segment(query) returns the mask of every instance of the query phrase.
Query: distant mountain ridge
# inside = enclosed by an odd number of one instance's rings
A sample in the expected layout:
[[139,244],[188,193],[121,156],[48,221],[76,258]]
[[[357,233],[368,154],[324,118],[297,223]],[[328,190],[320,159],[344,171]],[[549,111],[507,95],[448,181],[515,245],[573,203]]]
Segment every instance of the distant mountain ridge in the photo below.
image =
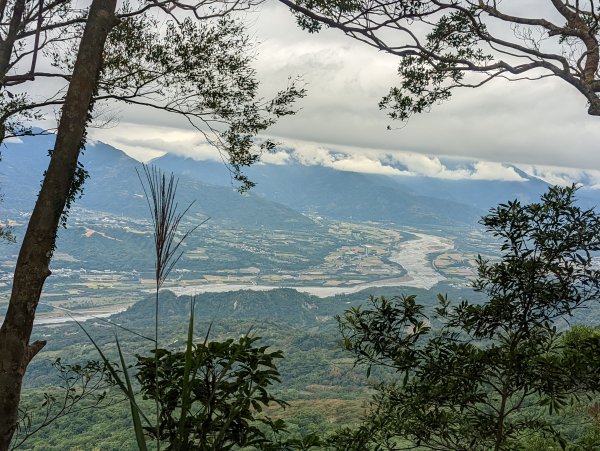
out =
[[[76,206],[86,209],[134,217],[147,218],[149,210],[135,169],[141,169],[141,163],[127,155],[122,151],[101,141],[87,145],[80,160],[90,175],[84,186],[84,195],[76,202]],[[217,221],[221,220],[242,226],[280,228],[311,227],[313,223],[310,219],[290,208],[251,193],[242,196],[231,187],[208,185],[194,178],[183,176],[179,180],[178,199],[179,205],[187,205],[194,200],[194,212]],[[0,190],[4,198],[0,206],[0,211],[16,213],[26,213],[32,210],[48,161],[48,149],[53,148],[54,136],[22,137],[22,143],[8,143],[2,151],[2,160],[0,164]]]
[[[252,191],[267,199],[277,202],[299,211],[338,219],[368,221],[392,222],[397,224],[415,226],[463,225],[474,224],[484,211],[477,207],[465,203],[422,194],[408,186],[397,183],[393,178],[363,173],[340,171],[320,166],[256,164],[245,171],[251,180],[257,183]],[[200,161],[168,154],[151,162],[165,170],[191,177],[220,186],[225,186],[231,184],[229,173],[219,162]]]
[[[296,161],[283,165],[260,163],[248,168],[245,173],[258,185],[252,191],[265,197],[296,209],[341,218],[369,219],[360,212],[371,211],[371,216],[402,223],[406,215],[427,215],[427,210],[437,209],[440,220],[444,215],[458,221],[472,223],[491,208],[501,203],[516,199],[526,203],[538,201],[541,194],[547,191],[550,184],[539,176],[526,172],[515,165],[507,164],[502,165],[519,176],[522,180],[490,180],[471,178],[457,179],[416,175],[404,175],[394,176],[344,171],[318,165],[303,165]],[[154,159],[152,163],[167,170],[199,179],[207,183],[223,186],[230,185],[231,181],[228,171],[218,161],[198,160],[172,154],[166,154]],[[600,206],[600,190],[594,188],[592,181],[584,174],[578,196],[584,207]],[[419,211],[417,205],[430,207]],[[358,212],[351,211],[353,202]],[[446,167],[451,167],[448,162],[442,161]],[[363,194],[370,191],[369,196]]]
[[[183,205],[196,200],[195,209],[205,216],[249,227],[290,228],[298,227],[310,228],[313,223],[303,212],[340,219],[381,221],[413,226],[460,225],[472,225],[483,212],[478,208],[462,203],[421,195],[386,178],[357,173],[343,172],[321,167],[259,165],[249,168],[248,175],[259,183],[257,189],[243,196],[235,191],[226,167],[220,162],[199,162],[172,156],[152,161],[158,166],[180,176],[179,202]],[[127,216],[146,217],[147,207],[135,170],[141,164],[117,148],[101,142],[87,144],[81,160],[91,176],[85,183],[83,197],[75,203],[77,207]],[[3,160],[0,164],[0,191],[5,195],[0,210],[30,212],[48,161],[48,150],[53,147],[54,135],[22,137],[22,143],[8,143],[2,153]]]
[[[480,217],[498,203],[517,198],[524,202],[534,202],[548,187],[548,183],[517,168],[511,167],[524,181],[476,180],[471,179],[453,180],[421,176],[391,176],[343,171],[316,165],[310,166],[294,163],[283,165],[260,163],[246,169],[246,173],[257,185],[250,194],[242,196],[236,192],[227,168],[220,162],[200,161],[171,154],[154,159],[151,163],[180,176],[179,200],[182,205],[195,200],[199,214],[242,226],[278,228],[295,227],[310,228],[313,223],[306,213],[346,220],[389,222],[416,227],[433,227],[445,225],[474,226]],[[147,208],[135,170],[141,164],[120,150],[102,142],[94,142],[87,145],[81,160],[91,176],[84,185],[84,197],[75,204],[86,209],[147,218]],[[23,143],[6,143],[0,164],[0,191],[5,197],[0,210],[30,212],[48,161],[48,150],[53,147],[54,135],[21,138]],[[595,206],[600,198],[598,191],[582,189],[580,195],[586,205]]]
[[[409,225],[452,225],[465,224],[474,225],[492,206],[517,198],[525,202],[535,201],[548,187],[548,183],[514,168],[526,181],[472,180],[453,180],[421,176],[391,176],[343,171],[321,166],[307,166],[297,163],[278,165],[261,163],[247,169],[246,174],[257,184],[253,191],[260,195],[298,210],[341,219],[373,220],[388,221]],[[196,160],[167,153],[151,162],[166,170],[203,180],[207,183],[223,186],[231,183],[227,170],[218,162]]]

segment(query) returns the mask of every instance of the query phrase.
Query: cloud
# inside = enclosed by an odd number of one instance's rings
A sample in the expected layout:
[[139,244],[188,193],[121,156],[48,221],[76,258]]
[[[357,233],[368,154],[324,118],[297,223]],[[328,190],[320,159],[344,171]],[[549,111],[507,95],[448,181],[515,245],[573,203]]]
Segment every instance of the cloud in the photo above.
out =
[[[406,124],[391,121],[378,107],[379,100],[394,86],[401,82],[397,74],[398,58],[372,48],[346,36],[338,30],[327,29],[313,35],[301,30],[289,10],[279,2],[265,2],[257,13],[246,14],[250,24],[249,33],[259,42],[253,61],[261,84],[260,94],[265,100],[286,86],[288,77],[302,76],[307,84],[308,95],[298,103],[298,115],[282,118],[265,133],[280,137],[282,142],[295,141],[325,143],[320,147],[336,149],[347,147],[363,149],[361,160],[352,152],[335,166],[344,169],[367,168],[388,173],[393,169],[449,178],[479,177],[518,180],[518,174],[508,169],[508,165],[492,167],[491,162],[534,166],[577,167],[600,171],[600,118],[587,115],[586,100],[573,88],[558,78],[510,83],[504,80],[495,80],[480,88],[455,91],[450,101],[434,106],[430,113],[415,116]],[[167,151],[198,158],[219,159],[219,155],[202,143],[202,137],[180,116],[138,106],[119,104],[120,123],[114,129],[90,129],[90,137],[114,144],[140,160],[146,161]],[[507,5],[514,12],[551,18],[552,6],[540,6],[540,1],[525,0]],[[59,79],[52,79],[32,84],[34,99],[43,98],[64,84]],[[282,165],[288,160],[285,154],[264,155],[264,161]],[[328,154],[303,155],[307,162],[320,158],[320,164],[334,164]],[[459,167],[450,167],[443,162],[445,157],[466,159],[471,162]],[[472,161],[488,162],[484,165],[473,166]],[[561,175],[546,175],[565,181]]]
[[[325,148],[317,144],[311,143],[300,143],[296,142],[291,153],[296,161],[303,165],[310,166],[321,165],[319,166],[331,167],[335,160],[335,155]],[[337,157],[341,157],[339,153]]]
[[438,157],[425,155],[411,152],[395,152],[389,154],[389,158],[397,163],[404,165],[410,172],[415,174],[439,178],[456,179],[467,178],[470,174],[468,170],[462,169],[450,170],[443,164]]
[[[501,163],[493,161],[458,158],[451,156],[438,156],[406,151],[318,143],[281,137],[267,137],[284,144],[273,151],[263,154],[260,163],[277,165],[296,164],[311,166],[322,166],[342,171],[359,172],[392,176],[422,176],[455,180],[489,180],[522,182],[527,180],[517,170],[541,179],[550,184],[569,185],[573,183],[580,183],[590,188],[600,189],[600,170],[563,167],[558,166],[515,163]],[[109,133],[107,139],[101,139],[123,149],[136,159],[140,151],[146,157],[150,151],[155,157],[168,152],[200,160],[222,161],[219,153],[195,133],[167,127],[149,129],[140,137],[138,126],[132,125],[124,129],[125,133]],[[94,142],[98,137],[98,131],[94,130]]]
[[141,161],[147,161],[153,158],[169,153],[201,160],[221,161],[220,154],[213,146],[209,145],[201,134],[197,132],[168,126],[154,126],[150,127],[134,123],[122,123],[120,127],[108,129],[91,129],[92,138],[110,143],[126,152],[133,157]]
[[288,152],[282,151],[277,151],[273,152],[268,152],[262,155],[261,162],[269,164],[278,165],[282,165],[287,164],[291,161],[291,157]]
[[[308,97],[301,102],[301,110],[296,117],[285,118],[271,129],[270,133],[285,138],[349,146],[385,149],[395,153],[398,149],[426,155],[462,157],[474,160],[600,169],[600,118],[587,115],[586,100],[573,88],[558,78],[515,82],[496,80],[481,88],[456,90],[450,101],[434,106],[430,113],[413,117],[407,124],[389,121],[385,111],[378,110],[377,103],[391,87],[400,83],[396,70],[398,59],[346,37],[337,30],[326,30],[317,34],[308,34],[297,27],[292,16],[286,8],[274,2],[263,9],[254,29],[262,45],[258,47],[257,65],[259,74],[267,86],[278,86],[284,76],[300,74],[308,81]],[[554,10],[551,6],[540,10],[538,2],[524,1],[514,5],[515,10],[546,16]],[[436,160],[423,160],[422,164],[431,165],[428,171],[435,171]],[[439,175],[444,175],[444,169],[438,166]],[[393,130],[385,130],[389,123]],[[514,178],[516,174],[504,174]]]
[[356,152],[355,150],[346,148],[338,148],[332,149],[316,143],[296,141],[287,141],[285,145],[292,146],[286,150],[288,156],[287,163],[294,162],[308,166],[322,166],[342,171],[353,172],[361,172],[385,175],[411,175],[409,172],[401,170],[388,164],[383,160],[364,153]]
[[541,179],[552,185],[561,185],[566,186],[574,184],[582,184],[589,188],[596,189],[600,189],[600,170],[561,167],[542,165],[516,165],[523,171],[533,176]]
[[[262,163],[280,165],[295,163],[310,166],[322,166],[342,171],[361,172],[392,176],[412,176],[416,175],[457,180],[466,179],[520,181],[524,180],[511,166],[500,163],[487,161],[458,160],[454,162],[450,160],[443,162],[439,156],[404,151],[317,143],[308,141],[269,136],[273,141],[284,143],[273,152],[264,153],[261,158]],[[200,160],[222,161],[219,152],[196,133],[166,126],[149,129],[130,123],[128,127],[120,128],[118,134],[113,130],[93,130],[93,139],[100,139],[122,149],[135,158],[146,161],[153,157],[171,153]]]
[[520,175],[519,175],[514,168],[506,165],[495,162],[482,161],[478,161],[473,164],[474,170],[470,178],[478,180],[491,180],[514,181],[522,182],[527,180]]
[[[267,133],[295,150],[263,155],[263,162],[283,165],[295,160],[302,164],[317,164],[344,170],[368,171],[392,175],[416,174],[450,179],[523,180],[511,166],[536,168],[533,173],[549,181],[566,182],[577,176],[569,172],[541,168],[587,168],[581,176],[597,180],[591,171],[600,171],[600,118],[587,115],[585,99],[567,84],[556,78],[511,83],[504,80],[495,80],[480,88],[455,91],[451,100],[433,107],[431,113],[415,116],[406,124],[391,122],[377,104],[390,88],[400,82],[397,75],[398,59],[348,38],[337,30],[327,29],[317,34],[309,34],[298,28],[290,11],[278,2],[266,2],[258,14],[247,15],[252,22],[250,32],[260,43],[254,63],[261,83],[260,95],[267,99],[286,85],[288,77],[302,76],[307,84],[308,95],[298,103],[298,115],[281,118]],[[219,159],[218,154],[202,144],[201,136],[178,117],[135,107],[123,107],[123,123],[116,128],[92,133],[94,137],[121,147],[137,158],[147,160],[167,151],[200,159]],[[521,11],[539,12],[538,2],[524,1],[513,6]],[[543,10],[542,15],[552,11],[551,7]],[[385,130],[390,123],[393,130]]]
[[406,172],[398,169],[384,164],[380,161],[371,159],[363,155],[359,155],[334,161],[331,166],[332,168],[343,171],[356,172],[362,172],[385,175],[411,175]]
[[[380,149],[327,145],[297,140],[286,140],[286,149],[278,152],[287,154],[287,157],[279,156],[279,160],[289,163],[295,162],[304,165],[313,166],[318,165],[344,171],[369,173],[396,176],[422,176],[458,180],[464,179],[485,180],[520,181],[526,180],[510,165],[495,162],[466,160],[443,162],[439,157],[410,152]],[[275,140],[281,141],[279,137]]]

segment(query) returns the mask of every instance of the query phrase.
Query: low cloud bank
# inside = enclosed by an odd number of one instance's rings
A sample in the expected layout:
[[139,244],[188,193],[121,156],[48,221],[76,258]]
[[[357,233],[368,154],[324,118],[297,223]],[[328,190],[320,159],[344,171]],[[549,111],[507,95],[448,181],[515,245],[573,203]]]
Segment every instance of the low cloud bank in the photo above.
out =
[[486,161],[467,161],[451,160],[445,161],[439,157],[412,152],[349,147],[343,146],[332,147],[321,144],[286,140],[286,149],[280,149],[274,153],[263,156],[263,162],[274,164],[289,164],[293,162],[309,166],[322,166],[344,171],[369,173],[396,176],[423,176],[456,180],[470,179],[479,180],[526,181],[513,166],[502,163]]
[[[394,150],[324,144],[306,141],[274,137],[273,140],[283,143],[273,152],[264,154],[261,159],[261,163],[278,165],[299,164],[307,166],[322,166],[342,171],[359,172],[402,177],[421,176],[453,180],[479,180],[524,182],[533,177],[543,180],[551,184],[569,185],[573,183],[581,184],[588,188],[600,189],[600,171],[590,169],[514,163],[480,160],[450,156],[444,157],[403,150]],[[125,129],[127,133],[115,135],[107,133],[95,137],[122,149],[135,158],[145,161],[166,153],[170,153],[199,160],[222,161],[221,156],[216,149],[198,137],[197,133],[158,127],[151,130],[144,129],[142,134],[138,127],[133,126]]]

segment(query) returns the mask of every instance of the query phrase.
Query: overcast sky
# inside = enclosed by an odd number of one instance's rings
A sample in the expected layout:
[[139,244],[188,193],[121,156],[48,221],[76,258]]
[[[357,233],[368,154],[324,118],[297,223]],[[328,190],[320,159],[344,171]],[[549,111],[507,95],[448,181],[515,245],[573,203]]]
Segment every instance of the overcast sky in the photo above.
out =
[[[249,16],[251,34],[260,42],[256,65],[266,96],[285,86],[287,77],[301,75],[307,84],[308,96],[298,104],[301,109],[297,115],[282,120],[268,131],[286,146],[302,150],[311,164],[320,159],[327,163],[319,153],[339,151],[348,156],[340,169],[386,172],[386,159],[410,160],[442,165],[441,172],[448,157],[518,164],[530,168],[566,167],[585,169],[598,176],[600,168],[600,117],[588,117],[585,99],[573,88],[557,79],[514,83],[498,81],[476,90],[457,90],[450,101],[433,109],[430,113],[411,118],[408,123],[391,122],[376,104],[398,80],[396,73],[397,59],[348,38],[334,29],[312,35],[300,30],[290,12],[278,2],[268,0],[259,13]],[[203,158],[214,157],[214,152],[206,147],[195,133],[173,119],[124,108],[119,126],[109,129],[92,131],[91,135],[125,150],[136,158],[147,159],[167,151]],[[480,173],[492,176],[501,165],[487,165]],[[532,9],[540,0],[523,1],[519,4]]]

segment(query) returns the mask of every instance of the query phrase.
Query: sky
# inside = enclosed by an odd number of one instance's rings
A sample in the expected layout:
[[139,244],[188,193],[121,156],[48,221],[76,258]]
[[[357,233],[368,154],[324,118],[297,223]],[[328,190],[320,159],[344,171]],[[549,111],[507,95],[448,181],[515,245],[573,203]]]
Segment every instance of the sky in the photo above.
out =
[[[311,35],[298,27],[291,13],[277,1],[269,0],[257,12],[247,16],[250,33],[259,42],[255,64],[265,97],[284,87],[289,77],[302,76],[308,91],[307,97],[299,102],[297,115],[282,119],[266,133],[277,139],[288,151],[265,156],[265,161],[282,164],[292,161],[330,166],[338,169],[392,174],[396,170],[450,178],[463,177],[513,179],[518,176],[505,162],[555,181],[585,176],[600,185],[600,117],[587,116],[586,101],[575,89],[558,79],[550,78],[538,81],[517,82],[495,81],[482,88],[457,90],[450,101],[435,107],[428,113],[413,117],[406,123],[392,121],[377,106],[378,102],[398,80],[396,58],[348,38],[336,30],[327,30]],[[124,108],[120,112],[120,122],[113,128],[92,130],[91,136],[121,148],[133,156],[146,161],[165,152],[172,152],[200,159],[217,159],[216,153],[178,119],[149,112]],[[518,8],[523,12],[540,10],[540,0],[520,0]],[[458,165],[447,162],[472,161],[467,169]],[[295,150],[291,160],[289,149]]]

